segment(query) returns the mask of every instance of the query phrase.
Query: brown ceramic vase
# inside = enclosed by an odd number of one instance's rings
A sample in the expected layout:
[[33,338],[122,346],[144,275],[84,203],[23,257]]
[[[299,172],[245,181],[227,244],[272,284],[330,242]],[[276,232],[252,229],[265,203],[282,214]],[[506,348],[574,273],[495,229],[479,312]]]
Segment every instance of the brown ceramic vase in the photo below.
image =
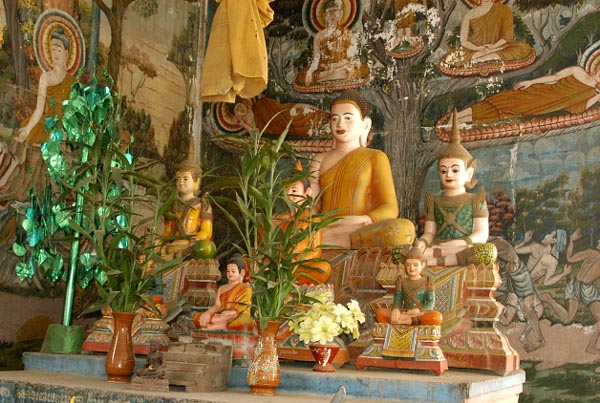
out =
[[269,321],[265,329],[261,331],[259,325],[259,337],[256,346],[253,358],[248,369],[247,382],[250,389],[251,393],[259,395],[274,395],[280,383],[280,367],[277,350],[276,338],[281,322],[277,321]]
[[110,347],[108,351],[105,364],[105,368],[109,382],[130,382],[133,373],[135,369],[135,359],[134,348],[132,340],[131,329],[132,324],[135,314],[124,312],[113,312],[113,335]]
[[334,343],[330,344],[310,343],[309,348],[314,357],[316,362],[313,368],[313,371],[324,372],[333,372],[336,370],[332,363],[334,359],[340,348],[340,346]]

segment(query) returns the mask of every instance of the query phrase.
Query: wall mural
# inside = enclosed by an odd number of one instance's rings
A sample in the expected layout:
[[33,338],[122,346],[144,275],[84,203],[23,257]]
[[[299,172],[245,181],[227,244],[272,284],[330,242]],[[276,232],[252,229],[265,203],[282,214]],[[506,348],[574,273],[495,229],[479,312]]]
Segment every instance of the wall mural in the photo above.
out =
[[[0,261],[9,268],[17,262],[11,248],[14,236],[20,233],[15,220],[15,211],[26,207],[32,188],[40,194],[46,182],[44,178],[45,166],[40,156],[40,145],[49,137],[44,129],[46,119],[62,116],[62,101],[69,96],[70,86],[75,80],[91,84],[93,77],[105,83],[113,82],[121,97],[121,130],[124,140],[135,137],[131,152],[147,160],[164,159],[168,170],[186,158],[191,144],[190,124],[193,114],[193,76],[197,74],[195,61],[199,43],[200,5],[182,1],[172,2],[169,7],[160,7],[155,0],[110,2],[88,0],[84,1],[4,2],[0,5],[1,53],[0,158],[0,224],[2,228]],[[31,288],[42,294],[49,285],[43,279],[35,277],[33,283],[19,282],[13,270],[1,270],[0,285],[8,289]],[[168,97],[170,103],[161,106],[154,100]]]
[[[576,395],[582,378],[597,386],[600,354],[600,249],[599,184],[600,164],[600,33],[597,28],[599,0],[304,0],[279,0],[269,4],[274,12],[273,21],[264,28],[269,78],[266,90],[257,96],[228,103],[205,103],[204,134],[225,151],[240,152],[226,135],[248,131],[253,121],[262,129],[278,113],[265,130],[275,136],[292,120],[288,142],[304,157],[332,148],[327,112],[331,101],[341,89],[356,88],[369,100],[374,110],[372,147],[383,149],[391,160],[401,217],[420,222],[424,191],[439,191],[437,173],[430,168],[450,138],[449,114],[455,107],[459,112],[463,145],[479,160],[478,177],[487,193],[490,210],[490,232],[498,246],[504,282],[497,297],[506,308],[500,322],[529,372],[523,401],[549,400],[560,386],[562,395],[578,396],[579,401],[592,401],[594,394]],[[200,10],[206,3],[211,17],[217,9],[217,3],[176,0],[166,4],[152,0],[112,1],[125,7],[115,7],[104,1],[22,2],[14,0],[0,5],[0,204],[1,267],[14,267],[15,258],[10,251],[16,227],[14,211],[25,203],[43,165],[39,156],[39,125],[45,116],[59,113],[61,94],[52,92],[74,76],[84,81],[105,69],[122,95],[122,130],[136,139],[134,151],[137,155],[176,163],[184,158],[191,142],[197,54],[200,35]],[[18,286],[13,270],[1,269],[0,282],[3,288]],[[33,288],[44,289],[43,279],[34,279]]]
[[[401,215],[418,221],[422,212],[424,191],[439,192],[439,178],[431,165],[450,137],[449,113],[455,108],[459,111],[463,144],[479,159],[478,179],[489,195],[491,237],[498,246],[504,283],[498,291],[498,299],[506,307],[500,323],[528,369],[531,388],[560,387],[562,396],[577,393],[568,385],[579,384],[574,375],[559,376],[565,368],[597,385],[599,374],[600,267],[593,258],[600,255],[596,206],[599,143],[596,138],[600,124],[600,35],[592,21],[598,18],[598,1],[413,1],[307,0],[302,2],[284,1],[274,2],[275,20],[265,28],[269,59],[269,86],[264,93],[247,102],[247,107],[262,125],[279,110],[294,111],[294,105],[308,105],[303,111],[325,110],[340,89],[358,88],[376,109],[373,146],[386,150],[393,168]],[[223,134],[245,130],[233,104],[214,104],[207,119],[209,132],[221,147],[236,152]],[[297,152],[309,155],[332,148],[328,132],[307,130],[304,136],[291,135],[289,141]],[[524,401],[546,401],[556,395],[556,391],[534,397],[526,386]]]

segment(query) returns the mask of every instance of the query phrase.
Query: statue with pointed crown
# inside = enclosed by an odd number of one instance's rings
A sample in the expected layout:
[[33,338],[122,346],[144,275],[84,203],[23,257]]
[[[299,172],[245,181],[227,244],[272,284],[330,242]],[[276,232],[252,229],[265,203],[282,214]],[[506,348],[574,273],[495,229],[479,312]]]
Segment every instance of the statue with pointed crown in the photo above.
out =
[[433,197],[430,193],[426,194],[425,203],[426,211],[424,233],[420,238],[416,239],[414,245],[423,251],[429,265],[443,265],[448,266],[460,264],[457,255],[476,243],[486,243],[489,234],[488,217],[489,213],[487,208],[485,192],[482,187],[477,194],[468,193],[466,189],[472,189],[476,184],[474,177],[476,161],[470,153],[460,143],[461,139],[455,110],[453,114],[452,135],[451,142],[441,154],[438,159],[438,172],[442,188],[442,195]]

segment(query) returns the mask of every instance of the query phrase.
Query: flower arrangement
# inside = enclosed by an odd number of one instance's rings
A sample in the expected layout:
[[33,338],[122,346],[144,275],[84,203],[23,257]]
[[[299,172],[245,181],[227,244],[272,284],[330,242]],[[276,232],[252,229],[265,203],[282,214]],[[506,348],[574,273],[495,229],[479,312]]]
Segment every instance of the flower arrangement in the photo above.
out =
[[306,296],[316,301],[308,310],[299,313],[293,316],[289,323],[290,329],[299,336],[300,340],[307,344],[314,343],[326,344],[332,342],[337,337],[342,334],[349,334],[355,339],[360,335],[359,330],[359,324],[365,323],[365,316],[356,300],[352,300],[345,306],[341,304],[333,302],[333,292],[328,288],[317,288],[306,293]]

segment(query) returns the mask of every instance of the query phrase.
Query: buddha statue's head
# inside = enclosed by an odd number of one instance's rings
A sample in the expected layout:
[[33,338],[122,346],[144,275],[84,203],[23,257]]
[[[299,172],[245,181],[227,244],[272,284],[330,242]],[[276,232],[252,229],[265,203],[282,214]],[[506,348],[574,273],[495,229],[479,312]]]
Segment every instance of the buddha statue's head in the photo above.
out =
[[472,189],[478,182],[473,178],[476,167],[476,160],[461,143],[461,138],[458,123],[456,108],[453,113],[452,122],[452,132],[450,144],[442,151],[438,158],[438,170],[442,183],[442,187],[446,189],[448,185],[444,181],[443,177],[447,171],[452,169],[452,167],[456,167],[456,174],[460,175],[459,180],[461,181],[460,186],[463,186],[467,189]]
[[196,164],[192,162],[185,162],[179,166],[175,175],[176,186],[179,193],[186,192],[190,185],[194,196],[197,196],[199,194],[201,185],[202,177],[202,171],[201,167]]
[[408,278],[412,280],[417,280],[421,278],[422,271],[424,270],[427,264],[427,260],[424,255],[420,248],[416,247],[412,247],[405,256],[404,261],[405,272],[406,272]]
[[[331,105],[331,113],[332,117],[336,115],[337,109],[340,109],[340,104],[344,110],[349,108],[352,112],[356,112],[357,117],[360,121],[359,124],[352,126],[352,130],[357,130],[361,146],[367,146],[372,122],[369,116],[370,112],[370,106],[367,100],[356,90],[345,90],[337,97],[333,101]],[[333,122],[332,123],[332,131],[334,131]]]

